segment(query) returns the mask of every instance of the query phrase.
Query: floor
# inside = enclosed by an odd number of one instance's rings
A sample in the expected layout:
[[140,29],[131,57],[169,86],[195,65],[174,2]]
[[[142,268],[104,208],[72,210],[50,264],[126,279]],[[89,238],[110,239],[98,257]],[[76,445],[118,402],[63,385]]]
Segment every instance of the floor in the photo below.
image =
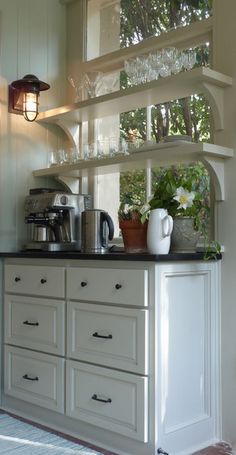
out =
[[[191,455],[236,455],[236,454],[232,449],[230,445],[224,442],[222,442],[215,445],[206,448],[196,452]],[[110,452],[105,450],[100,447],[95,447],[94,445],[86,443],[85,441],[78,440],[75,438],[71,437],[59,432],[53,431],[46,427],[42,425],[37,424],[33,424],[47,431],[50,431],[62,437],[64,437],[78,443],[83,444],[88,447],[95,450],[100,451],[105,455],[118,455],[113,452]],[[11,416],[32,424],[33,423],[28,420],[20,417],[13,414],[9,413]],[[4,412],[2,411],[0,410],[0,412]]]
[[231,446],[229,444],[225,443],[221,442],[223,443],[220,443],[210,447],[208,447],[200,451],[194,453],[193,455],[236,455],[234,451],[233,453]]

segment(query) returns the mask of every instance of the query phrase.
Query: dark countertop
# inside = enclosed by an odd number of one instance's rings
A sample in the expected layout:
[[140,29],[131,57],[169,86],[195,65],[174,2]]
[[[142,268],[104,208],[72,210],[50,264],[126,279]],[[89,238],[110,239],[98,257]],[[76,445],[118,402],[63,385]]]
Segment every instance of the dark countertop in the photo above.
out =
[[[12,252],[0,252],[0,257],[5,258],[29,258],[62,259],[89,260],[103,260],[107,261],[111,260],[116,261],[148,261],[159,262],[182,261],[205,260],[204,252],[190,253],[172,253],[161,255],[157,255],[146,253],[137,253],[129,254],[119,249],[119,251],[111,251],[107,253],[102,254],[88,253],[82,253],[78,251],[67,251],[55,252],[35,250],[27,250]],[[223,257],[221,255],[217,255],[217,259],[221,259]],[[211,259],[215,259],[214,257]]]

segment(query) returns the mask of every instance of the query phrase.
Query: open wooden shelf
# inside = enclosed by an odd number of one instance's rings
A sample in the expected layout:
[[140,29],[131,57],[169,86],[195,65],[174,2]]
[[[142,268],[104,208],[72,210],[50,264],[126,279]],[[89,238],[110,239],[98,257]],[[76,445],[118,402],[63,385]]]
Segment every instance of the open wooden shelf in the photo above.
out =
[[125,112],[140,108],[173,100],[189,96],[192,94],[208,93],[208,87],[217,87],[217,94],[226,87],[232,85],[232,78],[210,69],[206,67],[197,67],[190,71],[181,72],[181,73],[140,85],[131,87],[127,89],[118,91],[76,103],[59,107],[39,114],[37,121],[42,122],[61,124],[64,122],[69,126],[91,120]]
[[219,146],[207,143],[195,143],[184,141],[169,142],[156,144],[149,146],[140,148],[126,156],[120,155],[98,159],[88,160],[82,160],[74,164],[66,164],[43,169],[35,170],[32,174],[37,177],[47,176],[56,177],[65,176],[77,179],[89,175],[104,174],[108,173],[121,172],[138,169],[144,169],[148,167],[169,165],[179,163],[187,163],[195,161],[201,161],[205,163],[215,182],[216,194],[216,198],[220,200],[224,199],[224,160],[234,156],[233,149]]

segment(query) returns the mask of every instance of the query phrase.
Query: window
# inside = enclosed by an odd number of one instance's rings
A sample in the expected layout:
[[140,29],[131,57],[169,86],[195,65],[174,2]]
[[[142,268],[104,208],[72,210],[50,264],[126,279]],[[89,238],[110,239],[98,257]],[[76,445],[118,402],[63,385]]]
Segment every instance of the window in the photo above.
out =
[[[87,0],[87,60],[115,51],[121,47],[128,47],[156,35],[163,33],[171,28],[182,27],[194,21],[209,17],[211,13],[211,0],[190,0],[186,1],[152,0]],[[92,135],[101,140],[104,138],[119,135],[136,144],[149,140],[159,142],[166,136],[175,134],[188,135],[195,141],[201,140],[208,141],[210,136],[210,111],[209,106],[204,97],[197,96],[192,97],[124,113],[120,116],[113,116],[93,122],[92,129]],[[110,213],[116,224],[116,237],[119,233],[117,215],[119,204],[127,192],[138,192],[138,197],[142,203],[151,194],[159,169],[137,171],[94,177],[94,194],[95,206],[106,210]],[[196,47],[197,57],[196,65],[208,64],[209,58],[209,43]],[[130,83],[126,73],[121,70],[120,75],[120,88],[126,88]]]

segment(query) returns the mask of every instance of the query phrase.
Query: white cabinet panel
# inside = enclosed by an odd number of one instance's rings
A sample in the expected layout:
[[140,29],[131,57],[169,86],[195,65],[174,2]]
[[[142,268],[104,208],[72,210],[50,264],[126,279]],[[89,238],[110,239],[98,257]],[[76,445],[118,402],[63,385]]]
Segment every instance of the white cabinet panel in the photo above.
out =
[[5,348],[4,392],[9,395],[40,406],[62,413],[64,412],[64,359],[18,348],[6,346]]
[[62,267],[38,266],[6,264],[5,269],[5,292],[21,294],[30,294],[40,296],[59,298],[64,298],[65,294],[65,269]]
[[67,277],[67,297],[70,299],[85,301],[85,300],[92,301],[108,302],[116,304],[143,306],[147,306],[148,271],[146,270],[115,269],[89,268],[82,268],[76,267],[68,270]]
[[34,349],[48,353],[63,355],[65,354],[65,304],[63,301],[12,295],[6,293],[5,298],[5,325],[4,329],[5,335],[5,343],[13,344],[24,347]]
[[66,391],[66,400],[67,404],[66,411],[67,415],[69,416],[130,437],[147,443],[148,436],[147,429],[148,416],[147,415],[147,395],[148,379],[144,377],[83,364],[78,362],[67,361],[67,367],[66,378],[67,382]]
[[158,355],[158,362],[160,398],[160,429],[159,433],[160,443],[169,452],[179,451],[192,446],[199,447],[202,441],[215,441],[219,435],[218,407],[219,367],[217,353],[219,353],[219,339],[217,335],[219,328],[219,310],[216,290],[218,285],[216,271],[217,263],[200,263],[178,264],[174,266],[158,265],[157,283],[158,291],[161,304],[158,308],[158,322],[157,331],[159,348]]
[[68,305],[68,316],[67,320],[68,326],[67,332],[68,340],[68,350],[67,354],[69,357],[103,365],[127,370],[142,374],[148,374],[148,348],[147,344],[148,328],[148,310],[142,309],[138,309],[118,308],[95,304],[87,304],[75,302],[70,302]]

